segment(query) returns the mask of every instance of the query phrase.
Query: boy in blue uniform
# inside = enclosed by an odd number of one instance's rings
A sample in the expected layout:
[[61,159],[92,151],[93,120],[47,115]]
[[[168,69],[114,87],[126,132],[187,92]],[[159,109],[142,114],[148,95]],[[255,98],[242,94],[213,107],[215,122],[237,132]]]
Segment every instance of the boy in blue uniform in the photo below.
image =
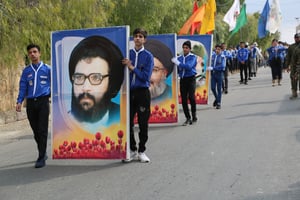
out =
[[282,62],[284,55],[283,53],[287,50],[286,48],[278,44],[278,40],[273,38],[271,47],[268,48],[267,51],[269,55],[269,57],[268,61],[270,65],[272,74],[272,86],[275,86],[275,81],[278,80],[278,85],[281,85],[282,73]]
[[[237,53],[237,57],[238,63],[240,70],[240,81],[241,85],[243,83],[247,85],[248,76],[247,69],[248,69],[247,66],[249,52],[247,48],[245,48],[245,42],[240,42],[240,48]],[[243,75],[244,73],[244,77]]]
[[224,73],[226,66],[226,58],[224,54],[222,53],[222,49],[221,45],[216,45],[215,49],[215,53],[212,56],[212,67],[209,67],[208,70],[211,70],[211,90],[215,98],[213,105],[216,109],[220,109],[221,107],[222,88],[222,84],[224,77]]
[[26,109],[27,117],[34,134],[34,138],[37,144],[39,155],[37,160],[35,164],[35,168],[40,168],[45,166],[47,157],[46,153],[48,132],[49,112],[49,103],[51,80],[51,72],[50,67],[43,63],[40,59],[40,47],[35,44],[31,44],[27,46],[28,57],[31,59],[31,64],[26,67],[23,71],[21,77],[19,85],[19,92],[17,100],[16,111],[19,112],[21,111],[22,103],[25,98],[27,99],[27,104]]
[[222,86],[223,91],[226,95],[228,92],[228,72],[230,68],[231,70],[232,60],[232,56],[230,51],[226,49],[226,44],[224,43],[221,44],[221,49],[222,53],[225,57],[226,61],[226,66],[224,72],[224,76]]
[[[123,59],[122,63],[127,66],[130,72],[130,150],[131,150],[129,159],[123,160],[128,162],[134,159],[138,159],[142,162],[150,162],[150,160],[145,153],[146,147],[145,145],[148,139],[148,122],[150,115],[150,104],[151,100],[149,88],[150,86],[150,80],[152,72],[154,65],[154,59],[152,54],[144,48],[144,44],[146,41],[147,33],[144,29],[138,28],[133,31],[134,48],[130,50],[130,59]],[[135,114],[137,114],[139,129],[139,143],[137,149],[134,133],[134,118]]]
[[[172,62],[177,65],[178,69],[178,75],[180,78],[180,90],[183,110],[186,118],[186,120],[183,124],[184,127],[188,124],[192,124],[192,123],[197,121],[196,110],[195,94],[196,84],[196,80],[195,75],[197,74],[196,70],[197,60],[197,56],[191,53],[191,42],[189,41],[185,41],[182,46],[183,50],[183,55],[182,55],[177,58],[172,58]],[[190,101],[191,109],[191,115],[188,106],[188,100]],[[192,113],[192,118],[191,116]]]

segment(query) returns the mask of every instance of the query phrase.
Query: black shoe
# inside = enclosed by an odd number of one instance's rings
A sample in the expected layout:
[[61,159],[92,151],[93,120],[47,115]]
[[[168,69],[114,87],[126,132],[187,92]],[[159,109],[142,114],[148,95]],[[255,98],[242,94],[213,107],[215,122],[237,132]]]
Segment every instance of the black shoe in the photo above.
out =
[[187,119],[183,124],[182,126],[187,126],[189,123],[191,125],[192,124],[192,120],[191,119]]
[[46,163],[45,159],[38,159],[35,164],[35,168],[41,168],[45,166],[46,164]]
[[248,85],[248,83],[246,82],[243,84]]
[[248,78],[248,80],[253,80],[250,78]]
[[192,122],[197,122],[198,118],[197,120],[197,117],[193,117],[192,120]]
[[45,166],[46,165],[46,161],[48,158],[47,154],[42,158],[38,158],[35,164],[35,168],[41,168]]
[[225,90],[224,93],[227,94],[228,94],[228,90]]
[[221,109],[221,105],[218,104],[216,107],[216,109]]
[[187,126],[188,123],[189,121],[190,120],[186,120],[182,125],[183,126]]
[[216,107],[217,106],[217,102],[216,99],[213,103],[213,107]]
[[243,82],[243,80],[240,80],[239,83],[242,84]]

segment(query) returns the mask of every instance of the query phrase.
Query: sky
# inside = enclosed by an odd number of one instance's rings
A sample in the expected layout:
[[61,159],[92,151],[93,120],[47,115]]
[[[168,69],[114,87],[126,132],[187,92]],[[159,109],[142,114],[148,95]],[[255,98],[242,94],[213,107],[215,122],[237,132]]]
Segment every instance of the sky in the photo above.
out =
[[[282,19],[281,26],[279,30],[281,34],[281,38],[280,39],[281,41],[289,43],[289,44],[294,43],[294,35],[296,32],[296,27],[300,22],[300,14],[299,10],[300,6],[300,0],[279,0],[280,7],[282,15]],[[248,14],[257,12],[261,13],[265,4],[266,0],[246,0],[246,9]],[[271,7],[271,5],[273,0],[269,0],[269,3]],[[299,18],[298,20],[295,18]]]

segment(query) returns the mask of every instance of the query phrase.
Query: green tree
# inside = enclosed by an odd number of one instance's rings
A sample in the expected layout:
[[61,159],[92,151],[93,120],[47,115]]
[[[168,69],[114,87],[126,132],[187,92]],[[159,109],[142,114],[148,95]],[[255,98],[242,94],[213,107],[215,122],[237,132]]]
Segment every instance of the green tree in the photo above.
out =
[[189,0],[175,0],[171,1],[151,0],[117,0],[118,4],[116,6],[109,25],[129,25],[133,29],[137,27],[142,27],[146,29],[150,34],[156,34],[178,32],[179,28],[189,16],[192,10],[192,2]]

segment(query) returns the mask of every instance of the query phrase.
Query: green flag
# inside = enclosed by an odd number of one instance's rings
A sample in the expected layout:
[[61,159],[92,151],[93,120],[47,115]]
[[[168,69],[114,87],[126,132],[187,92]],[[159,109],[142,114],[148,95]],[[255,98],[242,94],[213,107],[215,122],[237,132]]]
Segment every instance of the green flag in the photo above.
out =
[[230,35],[230,37],[239,31],[240,28],[244,26],[247,22],[246,6],[246,4],[243,4],[242,9],[241,7],[240,15],[238,16],[235,28],[233,29]]

